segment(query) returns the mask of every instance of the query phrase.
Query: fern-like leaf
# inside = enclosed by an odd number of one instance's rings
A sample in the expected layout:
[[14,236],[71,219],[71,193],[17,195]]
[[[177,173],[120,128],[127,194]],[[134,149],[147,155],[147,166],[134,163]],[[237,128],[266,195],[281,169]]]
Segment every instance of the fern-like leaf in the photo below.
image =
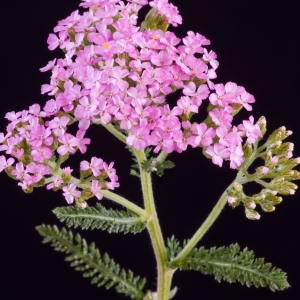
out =
[[87,228],[95,229],[99,229],[106,230],[110,233],[116,233],[120,232],[127,233],[138,233],[142,231],[146,226],[146,222],[142,218],[135,214],[131,212],[109,209],[104,208],[101,204],[98,204],[94,207],[87,207],[83,209],[76,207],[71,206],[65,207],[60,207],[53,210],[54,214],[58,217],[59,220],[66,223],[68,227],[80,227],[83,229],[89,229]]
[[157,159],[152,157],[147,160],[143,162],[142,163],[142,167],[144,171],[148,172],[149,173],[154,172],[158,173],[156,174],[161,177],[164,173],[165,169],[170,169],[174,167],[175,167],[175,165],[174,163],[170,161],[166,161],[160,162],[156,160]]
[[[170,169],[176,166],[175,165],[172,161],[166,161],[160,162],[159,160],[158,162],[156,158],[150,156],[150,152],[153,150],[149,147],[148,147],[144,150],[145,152],[146,160],[141,163],[142,167],[142,169],[148,173],[155,172],[156,172],[157,175],[161,177],[164,173],[165,169]],[[130,172],[130,175],[132,175],[140,178],[140,174],[139,165],[134,152],[131,147],[127,146],[126,147],[130,152],[133,156],[132,160],[136,163],[131,166]]]
[[[137,176],[135,177],[141,178],[140,173],[138,161],[133,150],[130,146],[126,146],[125,148],[132,154],[132,158],[135,163],[131,166],[130,173],[130,175]],[[144,150],[146,158],[149,158],[151,150],[153,150],[149,147],[148,147]]]
[[117,264],[106,254],[101,256],[98,249],[96,249],[94,243],[88,245],[84,239],[78,234],[74,238],[72,232],[65,229],[60,230],[55,226],[51,227],[51,226],[42,225],[37,227],[38,232],[44,237],[43,243],[51,243],[51,246],[57,251],[62,252],[67,254],[66,261],[69,261],[75,270],[83,272],[83,277],[89,277],[92,279],[92,283],[98,286],[104,286],[108,289],[114,287],[118,293],[124,294],[132,299],[143,300],[144,294],[142,290],[145,284],[145,279],[140,279],[140,277],[135,277],[129,269],[128,273]]
[[228,247],[222,247],[218,248],[214,247],[208,250],[204,249],[204,247],[193,249],[185,259],[178,263],[172,261],[182,248],[176,240],[173,237],[168,243],[169,246],[168,253],[170,260],[170,267],[174,268],[178,268],[182,270],[197,270],[204,274],[214,275],[215,279],[219,282],[223,280],[231,283],[238,282],[249,287],[253,285],[256,287],[268,287],[273,291],[278,290],[282,290],[289,287],[286,274],[278,268],[272,267],[271,263],[265,263],[263,258],[255,258],[254,252],[249,250],[246,248],[242,250],[240,249],[239,245],[235,244]]

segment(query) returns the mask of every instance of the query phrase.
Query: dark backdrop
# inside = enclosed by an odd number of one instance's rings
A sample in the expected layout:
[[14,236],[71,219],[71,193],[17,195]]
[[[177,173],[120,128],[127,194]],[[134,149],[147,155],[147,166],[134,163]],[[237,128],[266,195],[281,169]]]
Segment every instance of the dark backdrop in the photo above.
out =
[[[295,133],[290,139],[295,143],[295,157],[300,156],[299,95],[299,1],[242,1],[238,0],[216,1],[174,0],[182,15],[184,24],[175,31],[182,38],[189,29],[201,33],[211,40],[211,48],[217,53],[220,66],[217,71],[218,77],[215,82],[225,83],[230,80],[244,86],[257,99],[252,113],[256,120],[262,115],[267,117],[269,131],[284,125]],[[54,252],[50,246],[41,244],[41,239],[34,227],[43,223],[61,225],[50,210],[67,204],[60,193],[47,192],[43,189],[36,189],[33,194],[24,194],[16,182],[1,173],[1,189],[0,230],[1,234],[0,261],[0,298],[4,300],[24,298],[31,299],[125,299],[112,291],[97,288],[67,265],[62,254]],[[287,272],[291,288],[283,292],[273,293],[269,290],[243,287],[238,284],[218,283],[211,277],[192,272],[175,273],[174,283],[179,289],[176,299],[236,299],[241,297],[245,300],[254,298],[275,299],[300,299],[299,257],[298,253],[300,194],[285,198],[274,213],[263,213],[260,221],[251,221],[245,218],[242,207],[233,209],[226,207],[220,217],[201,242],[207,247],[228,245],[237,242],[243,247],[248,247],[261,257]],[[0,132],[5,130],[6,123],[3,119],[6,112],[27,109],[30,104],[37,103],[43,104],[49,97],[40,95],[40,85],[49,81],[49,73],[40,73],[39,68],[45,66],[48,61],[62,54],[48,51],[46,41],[57,21],[66,17],[77,8],[79,1],[63,0],[24,1],[15,0],[12,7],[2,8],[1,25],[1,99],[0,103],[1,127]],[[176,168],[167,172],[162,178],[154,177],[154,191],[164,236],[169,237],[173,234],[179,239],[189,238],[203,221],[226,186],[233,180],[235,173],[226,162],[221,169],[202,156],[201,150],[191,150],[180,154],[173,154],[169,157],[175,162]],[[99,231],[91,232],[87,231],[82,233],[90,243],[95,240],[102,253],[107,252],[125,268],[130,268],[137,274],[148,277],[147,288],[153,289],[156,281],[154,258],[146,230],[138,235],[112,235]],[[108,161],[114,161],[122,186],[116,191],[141,205],[141,193],[138,180],[128,175],[130,164],[130,156],[121,144],[113,139],[101,128],[92,128],[88,136],[97,136],[85,158],[97,155]],[[109,205],[109,200],[103,200],[102,204]],[[244,113],[240,116],[248,119],[248,114]]]

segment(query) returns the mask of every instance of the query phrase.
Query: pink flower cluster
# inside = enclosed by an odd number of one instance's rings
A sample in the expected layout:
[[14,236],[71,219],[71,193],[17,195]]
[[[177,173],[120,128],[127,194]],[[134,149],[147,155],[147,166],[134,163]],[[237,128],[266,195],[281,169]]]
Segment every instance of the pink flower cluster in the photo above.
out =
[[[66,157],[70,154],[74,154],[78,150],[82,153],[86,152],[90,139],[85,137],[86,130],[77,130],[76,137],[66,132],[70,118],[66,116],[57,117],[55,116],[50,120],[45,121],[47,115],[45,111],[41,111],[39,104],[35,104],[27,110],[18,113],[13,112],[7,113],[5,117],[11,122],[7,127],[8,134],[0,133],[0,150],[14,157],[6,158],[4,155],[0,156],[0,172],[5,169],[10,176],[20,181],[18,185],[22,187],[24,191],[29,192],[35,187],[43,185],[48,181],[47,189],[63,189],[65,197],[68,203],[74,202],[74,196],[80,197],[81,192],[75,189],[76,185],[70,181],[72,171],[69,167],[62,169],[61,175],[56,169],[56,163],[60,162],[55,160],[55,152],[59,153],[59,157]],[[101,159],[92,158],[92,162],[88,166],[85,161],[81,161],[81,170],[90,171],[93,173],[93,187],[90,192],[100,200],[99,188],[112,189],[119,186],[118,178],[113,168],[113,161],[109,166]],[[97,169],[97,173],[92,172],[95,159],[98,161]],[[19,161],[13,166],[16,158]],[[107,178],[111,181],[103,180]],[[100,182],[101,186],[97,187]]]
[[[200,34],[189,31],[186,37],[181,40],[172,32],[149,28],[142,31],[137,24],[138,12],[142,6],[148,4],[148,0],[131,0],[126,2],[115,0],[84,0],[80,6],[90,9],[81,15],[79,11],[75,11],[54,28],[55,34],[50,34],[47,41],[50,51],[60,47],[65,53],[65,57],[51,61],[40,71],[52,71],[50,83],[42,86],[42,94],[46,93],[51,96],[42,110],[38,104],[31,106],[28,111],[6,113],[6,117],[10,122],[7,128],[8,135],[0,134],[0,151],[5,151],[20,161],[14,166],[11,158],[7,159],[2,155],[0,159],[0,170],[13,168],[12,175],[19,179],[23,188],[38,182],[45,176],[51,176],[51,169],[47,164],[55,152],[60,156],[72,154],[78,150],[84,154],[91,139],[85,138],[86,131],[93,124],[111,124],[125,135],[127,144],[139,150],[153,145],[155,154],[162,150],[168,153],[185,151],[189,145],[193,147],[202,147],[216,165],[222,166],[223,160],[230,160],[230,168],[237,168],[243,161],[242,138],[246,136],[248,143],[254,143],[257,137],[262,136],[258,125],[254,124],[253,117],[237,126],[232,126],[233,116],[242,106],[250,112],[254,97],[242,87],[230,82],[224,84],[214,84],[211,80],[216,78],[216,70],[219,64],[215,52],[207,50],[204,46],[209,45],[210,41]],[[181,18],[176,7],[164,0],[154,0],[149,3],[163,22],[176,26],[181,23]],[[113,188],[119,185],[113,168],[95,158],[91,163],[82,162],[80,170],[90,170],[95,178],[103,171],[112,181],[106,184],[106,188]],[[190,121],[198,112],[204,100],[209,104],[209,117],[205,122],[199,123]],[[72,202],[74,197],[80,197],[73,184],[63,187],[67,201]],[[166,96],[179,89],[183,91],[175,106],[167,102]],[[67,132],[67,126],[78,121],[78,130],[75,136]],[[56,187],[63,184],[58,177],[53,176],[52,184]],[[97,197],[98,186],[93,180],[93,188]]]

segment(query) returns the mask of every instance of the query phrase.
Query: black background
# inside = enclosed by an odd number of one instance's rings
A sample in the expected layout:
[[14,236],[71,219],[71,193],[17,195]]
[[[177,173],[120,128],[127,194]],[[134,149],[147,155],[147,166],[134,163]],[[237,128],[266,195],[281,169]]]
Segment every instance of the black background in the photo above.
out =
[[[269,132],[283,125],[295,133],[289,140],[295,143],[294,156],[300,156],[299,99],[299,20],[300,6],[299,1],[242,1],[238,0],[216,1],[174,0],[173,4],[177,5],[183,17],[183,25],[174,31],[182,38],[188,30],[199,32],[211,40],[210,48],[217,53],[220,64],[214,83],[233,81],[243,86],[257,98],[252,113],[256,120],[262,115],[266,116]],[[33,194],[25,195],[16,183],[2,172],[1,176],[0,209],[0,298],[4,300],[24,298],[31,299],[125,299],[114,292],[92,286],[89,281],[73,270],[63,260],[64,256],[43,243],[34,227],[42,223],[62,225],[50,211],[56,207],[67,205],[61,193],[36,189]],[[288,273],[288,280],[292,287],[285,291],[274,293],[266,289],[247,288],[238,284],[218,283],[211,277],[192,272],[176,272],[173,284],[180,288],[175,299],[252,299],[300,299],[299,271],[300,265],[298,253],[300,194],[294,196],[286,197],[273,214],[262,213],[260,221],[251,221],[245,218],[242,207],[233,209],[226,207],[217,221],[201,242],[207,247],[228,245],[236,242],[255,251],[257,257],[262,257]],[[49,82],[50,73],[40,73],[39,68],[45,66],[49,60],[62,55],[59,51],[48,51],[46,41],[57,21],[65,18],[78,7],[79,1],[63,0],[24,1],[15,0],[12,8],[1,9],[1,98],[0,105],[1,127],[0,132],[5,130],[6,123],[3,117],[7,111],[20,111],[35,103],[44,104],[50,97],[40,95],[40,85]],[[235,171],[229,169],[228,162],[221,169],[202,156],[201,151],[190,149],[185,153],[169,155],[177,166],[160,178],[154,176],[154,189],[158,212],[164,236],[169,237],[174,234],[178,239],[190,238],[206,217],[225,188],[235,178]],[[101,252],[107,252],[123,267],[148,278],[147,289],[154,289],[156,278],[155,263],[147,231],[137,235],[113,235],[100,231],[86,231],[81,233],[89,242],[95,241]],[[96,155],[109,162],[114,160],[121,186],[116,192],[142,206],[140,186],[137,179],[128,175],[131,160],[123,145],[111,137],[103,128],[95,127],[86,135],[93,138],[91,147],[84,157],[77,155],[72,161],[74,169],[78,168],[78,161]],[[248,118],[249,113],[243,111],[237,119]],[[102,204],[109,206],[111,201],[103,200]]]

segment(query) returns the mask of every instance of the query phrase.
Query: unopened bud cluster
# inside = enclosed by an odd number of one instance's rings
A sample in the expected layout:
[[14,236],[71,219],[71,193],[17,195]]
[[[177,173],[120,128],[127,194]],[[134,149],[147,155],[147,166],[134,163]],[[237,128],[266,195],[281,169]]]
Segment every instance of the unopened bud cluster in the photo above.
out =
[[[243,146],[245,162],[239,169],[243,174],[241,180],[242,184],[237,181],[233,183],[228,191],[228,204],[234,207],[242,204],[244,205],[247,218],[252,219],[260,219],[260,214],[255,210],[258,204],[264,212],[271,212],[275,210],[275,206],[282,201],[281,195],[293,195],[298,187],[291,181],[300,180],[300,173],[292,169],[300,163],[300,158],[293,158],[294,144],[287,142],[281,142],[293,133],[291,131],[287,131],[285,127],[280,127],[271,134],[265,143],[261,146],[258,145],[259,139],[254,146],[248,143]],[[243,190],[243,184],[252,181],[259,183],[264,187],[259,193],[251,196],[246,195]],[[253,174],[249,174],[247,170],[256,159],[264,159],[264,165],[257,167]],[[266,132],[266,123],[263,116],[257,123],[263,134]]]

